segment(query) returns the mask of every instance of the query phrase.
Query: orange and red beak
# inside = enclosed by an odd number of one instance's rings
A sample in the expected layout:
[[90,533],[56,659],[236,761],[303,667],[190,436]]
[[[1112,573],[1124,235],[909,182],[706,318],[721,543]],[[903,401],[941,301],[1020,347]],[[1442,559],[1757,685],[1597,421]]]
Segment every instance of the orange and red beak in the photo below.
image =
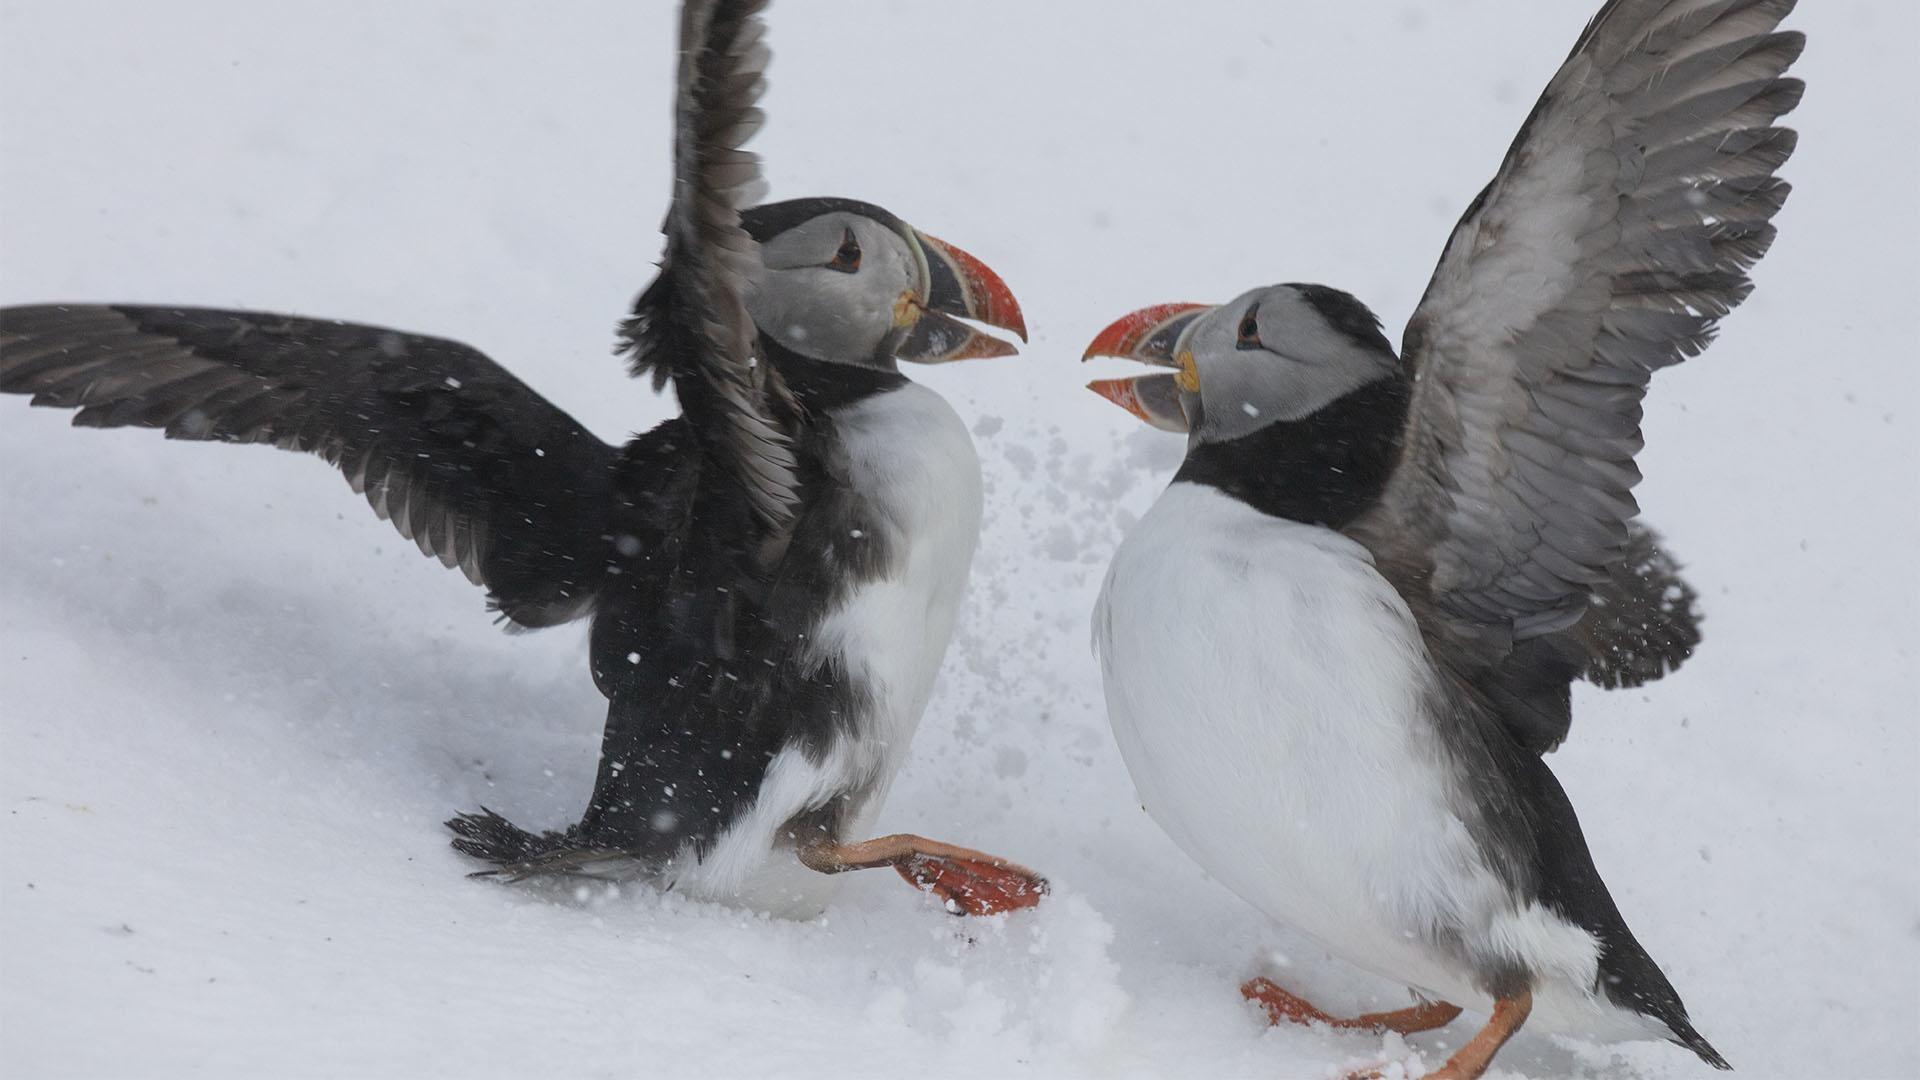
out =
[[1013,332],[1024,342],[1028,337],[1022,311],[1006,283],[980,260],[954,245],[914,229],[926,259],[929,278],[927,296],[910,314],[913,322],[906,337],[894,354],[900,359],[923,364],[1012,355],[1018,351],[1012,344],[980,332],[958,320],[968,319]]
[[1163,430],[1183,433],[1190,430],[1190,420],[1182,403],[1183,379],[1190,390],[1197,378],[1189,357],[1184,365],[1174,352],[1180,338],[1193,321],[1212,309],[1211,304],[1169,303],[1141,309],[1119,319],[1098,334],[1083,354],[1083,361],[1098,356],[1114,356],[1156,366],[1182,369],[1176,374],[1156,374],[1090,381],[1088,388],[1124,408],[1148,424]]

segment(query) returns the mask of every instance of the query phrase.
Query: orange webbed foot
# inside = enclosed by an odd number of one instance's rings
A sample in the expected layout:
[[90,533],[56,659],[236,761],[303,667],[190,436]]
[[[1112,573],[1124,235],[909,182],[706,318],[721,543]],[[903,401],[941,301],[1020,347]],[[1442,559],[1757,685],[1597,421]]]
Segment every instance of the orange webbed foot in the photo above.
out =
[[1461,1013],[1460,1008],[1443,1002],[1429,1002],[1397,1010],[1365,1014],[1349,1018],[1334,1017],[1262,976],[1243,983],[1240,989],[1243,997],[1261,1006],[1272,1024],[1293,1023],[1304,1025],[1321,1024],[1338,1029],[1397,1032],[1404,1035],[1435,1029],[1449,1023]]
[[1048,891],[1047,880],[1032,871],[986,853],[909,834],[896,834],[854,843],[821,842],[801,847],[797,852],[803,864],[824,874],[890,866],[917,888],[939,895],[950,912],[957,915],[989,915],[1035,906]]
[[[1493,1012],[1485,1026],[1439,1068],[1424,1074],[1419,1080],[1477,1080],[1484,1075],[1498,1051],[1522,1026],[1530,1012],[1532,1004],[1531,992],[1523,990],[1516,995],[1497,999]],[[1383,1074],[1377,1068],[1349,1074],[1349,1080],[1382,1080]]]
[[910,883],[941,898],[950,912],[959,915],[983,916],[1036,906],[1048,891],[1046,879],[1033,872],[1003,861],[916,853],[895,864],[896,871]]

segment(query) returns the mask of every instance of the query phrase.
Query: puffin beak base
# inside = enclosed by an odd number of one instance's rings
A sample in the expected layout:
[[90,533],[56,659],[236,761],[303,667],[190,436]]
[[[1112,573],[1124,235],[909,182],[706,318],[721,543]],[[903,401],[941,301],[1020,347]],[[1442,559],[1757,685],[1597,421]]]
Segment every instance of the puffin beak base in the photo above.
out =
[[1179,374],[1156,374],[1120,379],[1095,380],[1087,388],[1124,408],[1148,424],[1165,431],[1187,433],[1191,424],[1181,403],[1182,379],[1191,382],[1195,376],[1190,360],[1185,366],[1175,357],[1175,345],[1190,324],[1213,307],[1209,304],[1169,303],[1141,309],[1119,319],[1100,332],[1084,352],[1083,361],[1098,356],[1113,356],[1155,366],[1181,368]]
[[976,258],[953,245],[914,230],[926,258],[929,278],[927,297],[923,302],[909,296],[902,299],[912,306],[909,314],[896,305],[895,326],[908,328],[908,334],[894,352],[898,359],[918,363],[936,363],[1014,355],[1018,351],[1013,345],[979,331],[958,320],[965,318],[1014,332],[1025,342],[1027,334],[1022,311],[1004,281]]
[[922,306],[911,291],[903,291],[897,296],[892,309],[892,326],[897,329],[911,328],[919,320]]

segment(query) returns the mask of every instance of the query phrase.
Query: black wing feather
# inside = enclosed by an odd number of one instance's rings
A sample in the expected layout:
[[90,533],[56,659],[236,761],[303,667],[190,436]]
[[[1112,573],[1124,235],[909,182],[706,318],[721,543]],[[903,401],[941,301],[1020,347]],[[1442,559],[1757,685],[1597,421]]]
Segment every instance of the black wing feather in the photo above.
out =
[[663,229],[667,244],[659,275],[638,299],[631,317],[622,326],[623,346],[636,376],[651,374],[657,387],[672,378],[686,418],[720,477],[727,478],[751,513],[740,527],[758,534],[750,548],[763,571],[784,551],[796,519],[801,487],[785,390],[771,366],[756,362],[757,331],[744,302],[760,264],[757,246],[740,224],[740,211],[758,198],[761,182],[757,157],[741,148],[763,121],[757,102],[763,90],[768,53],[763,42],[762,0],[691,0],[682,6],[676,107],[674,196]]
[[556,624],[588,611],[606,564],[605,520],[617,452],[483,354],[456,342],[363,325],[264,313],[123,305],[52,305],[0,308],[0,391],[32,395],[33,404],[76,409],[76,426],[160,428],[169,438],[267,444],[316,454],[335,464],[378,513],[422,549],[490,590],[493,602],[514,622],[528,628]]

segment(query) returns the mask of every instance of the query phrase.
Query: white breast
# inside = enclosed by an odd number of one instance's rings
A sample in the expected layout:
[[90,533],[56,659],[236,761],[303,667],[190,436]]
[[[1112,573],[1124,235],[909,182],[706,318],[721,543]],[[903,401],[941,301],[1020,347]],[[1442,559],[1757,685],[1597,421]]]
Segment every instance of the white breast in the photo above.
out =
[[[860,586],[819,628],[815,647],[824,655],[837,655],[872,694],[874,706],[857,740],[845,750],[856,758],[848,767],[874,770],[880,791],[868,808],[875,813],[885,786],[902,762],[931,692],[953,630],[979,534],[982,503],[980,468],[970,435],[950,406],[934,391],[911,383],[835,414],[834,419],[849,462],[852,483],[875,507],[899,560],[893,575]],[[849,537],[848,543],[871,542],[872,538]]]
[[1402,597],[1378,574],[1366,549],[1331,530],[1268,517],[1210,487],[1176,482],[1134,529],[1116,554],[1094,618],[1110,716],[1119,747],[1149,813],[1190,856],[1242,898],[1364,968],[1468,1007],[1486,1003],[1456,959],[1432,943],[1434,926],[1461,926],[1468,949],[1521,953],[1528,965],[1591,986],[1596,954],[1592,937],[1530,904],[1517,909],[1449,803],[1442,753],[1421,704],[1431,676],[1418,628]]
[[[836,412],[833,417],[850,469],[850,481],[875,510],[897,559],[891,574],[858,587],[817,626],[812,647],[819,658],[835,657],[868,691],[872,709],[859,718],[855,735],[838,740],[818,762],[797,747],[781,751],[770,763],[755,804],[697,865],[684,859],[671,875],[680,890],[798,918],[818,912],[830,894],[833,878],[807,870],[775,841],[778,829],[798,814],[850,794],[860,801],[847,839],[865,839],[928,702],[957,617],[979,532],[982,497],[980,469],[971,438],[957,415],[938,394],[911,383]],[[847,544],[879,543],[883,537],[849,535]]]

